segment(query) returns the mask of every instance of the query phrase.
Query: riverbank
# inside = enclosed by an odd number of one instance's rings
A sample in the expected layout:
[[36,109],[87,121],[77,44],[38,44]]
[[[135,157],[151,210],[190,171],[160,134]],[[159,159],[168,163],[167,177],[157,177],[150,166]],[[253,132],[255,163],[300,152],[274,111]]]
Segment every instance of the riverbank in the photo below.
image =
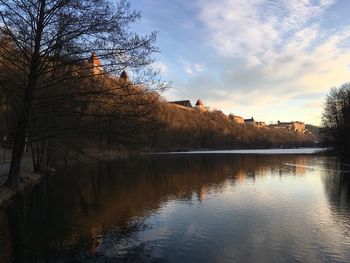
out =
[[15,196],[30,188],[39,183],[43,175],[32,172],[33,170],[31,159],[29,155],[25,155],[22,161],[22,166],[20,174],[20,183],[16,189],[12,189],[4,185],[7,179],[10,162],[8,161],[0,164],[0,208],[7,206]]
[[16,189],[12,189],[4,185],[6,178],[1,178],[2,180],[0,188],[0,208],[7,206],[15,196],[32,187],[39,183],[43,175],[34,173],[33,172],[23,171],[22,173],[21,171],[20,182]]
[[[27,153],[25,153],[22,161],[22,165],[20,175],[20,183],[16,189],[12,189],[6,186],[5,185],[7,179],[10,161],[7,157],[5,161],[0,162],[0,208],[6,207],[16,196],[33,187],[39,183],[44,175],[43,174],[35,173],[33,172],[33,168],[31,156]],[[84,152],[72,154],[64,158],[63,157],[61,161],[66,164],[72,162],[77,162],[82,161],[88,159],[92,160],[105,161],[110,161],[122,158],[126,158],[135,153],[134,152],[106,151],[99,151],[95,149],[89,149]],[[0,152],[3,153],[3,149],[0,145]],[[9,149],[6,157],[10,155]],[[4,158],[2,154],[0,154],[0,158]],[[60,161],[57,165],[63,165]]]
[[153,153],[156,154],[228,154],[261,155],[307,155],[322,154],[327,152],[327,148],[292,148],[290,149],[251,149],[229,150],[207,150],[187,151],[183,151],[165,152]]

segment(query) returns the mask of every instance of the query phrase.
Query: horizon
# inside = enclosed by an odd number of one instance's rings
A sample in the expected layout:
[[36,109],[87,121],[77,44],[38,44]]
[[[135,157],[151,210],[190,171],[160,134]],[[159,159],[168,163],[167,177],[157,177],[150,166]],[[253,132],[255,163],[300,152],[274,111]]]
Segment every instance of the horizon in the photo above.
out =
[[349,18],[345,14],[350,2],[342,0],[299,1],[297,0],[276,2],[267,0],[236,1],[224,0],[219,4],[212,0],[200,0],[190,3],[179,0],[168,2],[152,0],[132,1],[133,7],[142,12],[142,21],[135,25],[136,31],[143,34],[156,30],[158,34],[158,45],[161,51],[155,58],[154,68],[159,69],[164,78],[172,83],[171,88],[163,94],[166,100],[203,100],[206,106],[247,118],[252,116],[257,120],[268,123],[280,121],[302,121],[309,124],[320,125],[323,110],[322,105],[331,87],[338,86],[348,81],[350,54],[349,44],[350,36]]

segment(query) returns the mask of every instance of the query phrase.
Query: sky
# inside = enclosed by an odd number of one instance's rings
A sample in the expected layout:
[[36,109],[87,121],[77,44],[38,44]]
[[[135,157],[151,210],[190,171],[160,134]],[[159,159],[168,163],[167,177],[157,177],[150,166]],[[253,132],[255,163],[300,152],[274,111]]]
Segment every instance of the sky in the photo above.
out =
[[268,123],[280,121],[302,121],[319,126],[321,119],[323,102],[331,87],[338,86],[350,80],[350,17],[348,13],[350,6],[350,0],[189,0],[131,0],[132,6],[135,10],[141,11],[142,20],[133,26],[138,33],[144,34],[154,31],[158,32],[157,45],[161,52],[155,56],[154,67],[160,70],[164,79],[171,82],[171,87],[162,95],[168,100],[191,100],[193,105],[198,98],[203,100],[206,106],[246,118],[254,117],[256,120]]

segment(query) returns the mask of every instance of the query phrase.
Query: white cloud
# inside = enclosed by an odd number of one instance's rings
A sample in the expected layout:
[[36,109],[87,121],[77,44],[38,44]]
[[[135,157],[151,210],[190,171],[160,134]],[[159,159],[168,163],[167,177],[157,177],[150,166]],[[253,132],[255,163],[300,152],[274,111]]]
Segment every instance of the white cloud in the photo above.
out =
[[183,68],[186,73],[191,76],[195,76],[202,72],[206,69],[206,65],[202,64],[194,63],[196,64],[191,64],[190,62],[183,60],[181,60],[180,63],[183,64]]
[[266,116],[270,114],[271,118],[287,117],[294,112],[293,119],[307,117],[307,121],[317,123],[320,114],[316,114],[317,110],[321,112],[321,107],[309,109],[306,107],[302,109],[287,108],[289,103],[291,107],[298,102],[292,99],[297,95],[304,94],[316,94],[309,97],[305,104],[312,103],[313,99],[320,100],[320,93],[326,93],[331,86],[338,85],[349,80],[349,71],[350,51],[344,43],[350,39],[350,28],[337,28],[332,31],[322,29],[321,20],[327,13],[328,8],[334,4],[336,0],[283,0],[279,1],[269,0],[223,0],[219,2],[215,0],[199,0],[199,18],[207,31],[210,44],[221,60],[222,73],[218,81],[213,75],[208,82],[210,70],[210,64],[206,74],[200,74],[201,70],[196,69],[194,65],[186,64],[184,68],[188,75],[192,77],[184,89],[192,90],[192,94],[197,93],[192,97],[201,97],[212,103],[214,107],[218,107],[229,110],[235,107],[247,115],[249,111]]
[[159,61],[155,61],[157,62],[154,62],[152,66],[154,70],[158,71],[162,74],[165,75],[167,74],[169,70],[167,65],[164,63]]
[[315,18],[320,17],[330,5],[336,2],[332,0],[322,1],[318,4],[311,4],[315,1],[305,0],[283,0],[279,1],[269,0],[224,0],[219,3],[215,0],[200,0],[200,11],[199,18],[210,31],[213,46],[222,54],[232,56],[256,56],[267,51],[274,50],[287,42],[310,22]]

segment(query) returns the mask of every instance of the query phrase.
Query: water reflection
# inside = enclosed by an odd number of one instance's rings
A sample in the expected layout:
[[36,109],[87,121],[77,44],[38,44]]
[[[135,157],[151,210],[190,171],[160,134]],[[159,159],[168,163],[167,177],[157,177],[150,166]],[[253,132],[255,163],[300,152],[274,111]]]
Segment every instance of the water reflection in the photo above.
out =
[[349,203],[350,195],[350,175],[349,171],[350,169],[350,165],[345,164],[348,162],[336,158],[332,158],[326,163],[324,165],[326,172],[323,178],[325,189],[327,193],[329,199],[331,203],[335,204],[335,207],[347,207]]
[[[97,163],[82,163],[63,168],[54,176],[48,177],[32,191],[27,193],[4,211],[0,211],[0,239],[1,255],[7,261],[25,262],[40,261],[89,261],[165,261],[198,260],[210,262],[219,260],[212,255],[221,250],[221,261],[240,260],[262,262],[275,256],[284,257],[296,260],[306,254],[317,257],[314,253],[341,261],[349,256],[342,248],[334,248],[322,243],[308,244],[316,236],[325,242],[337,242],[337,237],[326,236],[327,223],[340,224],[344,228],[330,229],[334,234],[346,228],[349,216],[349,182],[347,174],[336,172],[342,169],[338,159],[314,156],[206,155],[181,156],[164,156],[142,157],[107,164]],[[317,224],[318,234],[305,233],[300,221],[306,224]],[[319,222],[309,216],[319,212],[310,211],[316,207],[321,213]],[[289,214],[297,216],[295,221],[288,219]],[[323,250],[322,245],[332,250],[328,254]],[[292,242],[300,241],[300,247]],[[300,252],[301,247],[306,250]]]
[[350,165],[348,165],[349,161],[347,160],[341,160],[336,158],[328,159],[328,162],[324,164],[325,168],[327,169],[322,178],[324,185],[325,190],[329,202],[328,203],[334,219],[335,217],[335,224],[342,228],[342,237],[348,239],[350,235],[350,169]]

